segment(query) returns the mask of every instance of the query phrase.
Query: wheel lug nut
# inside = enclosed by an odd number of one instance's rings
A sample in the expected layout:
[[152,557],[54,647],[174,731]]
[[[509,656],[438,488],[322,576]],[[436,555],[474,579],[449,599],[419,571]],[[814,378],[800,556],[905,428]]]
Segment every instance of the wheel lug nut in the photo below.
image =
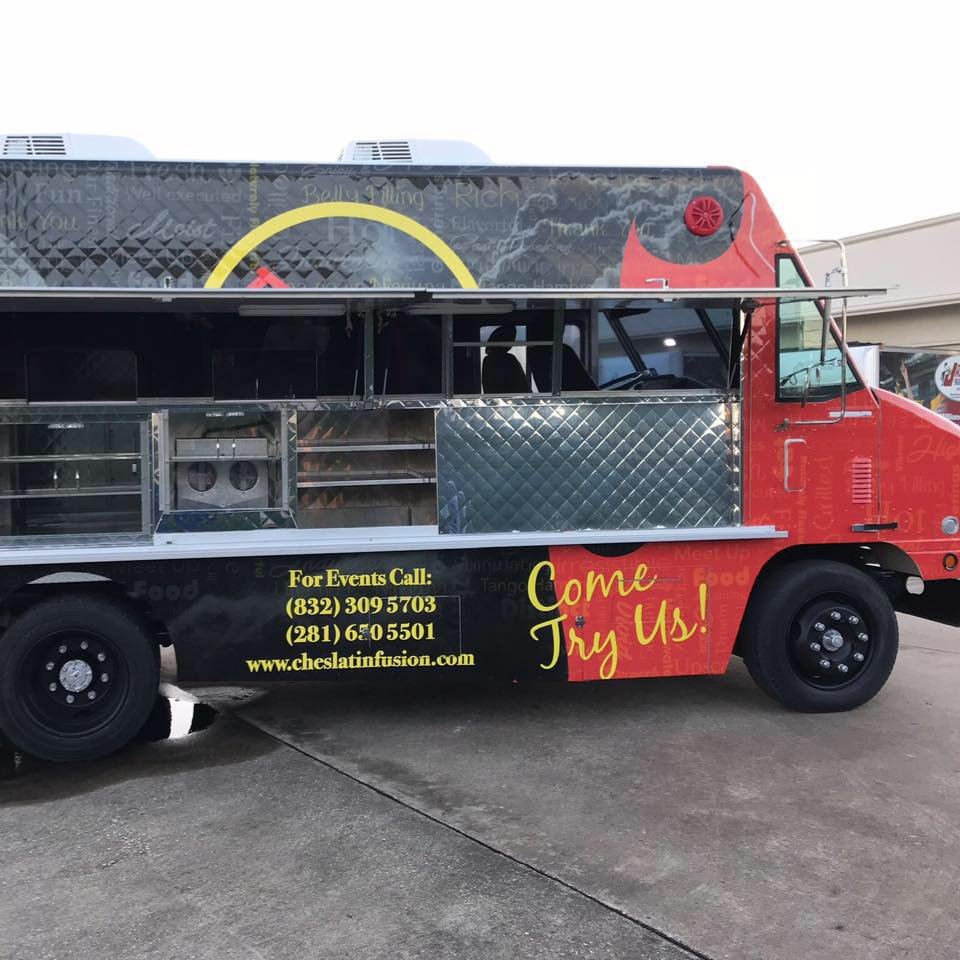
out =
[[96,692],[92,690],[91,690],[87,692],[87,695],[88,699],[93,700],[96,696]]
[[815,630],[822,632],[826,629],[824,624],[821,622],[816,622],[814,625]]
[[858,635],[858,640],[863,642],[867,642],[869,638],[867,633],[861,631]]
[[82,641],[80,645],[81,649],[85,650],[88,649],[89,643],[85,640],[83,641]]
[[101,682],[106,683],[109,681],[109,676],[107,673],[103,673],[100,677]]
[[51,692],[55,692],[57,688],[57,684],[55,683],[49,683],[48,688]]
[[839,672],[843,673],[847,673],[849,669],[845,663],[840,663],[837,668]]
[[841,620],[841,613],[838,611],[831,611],[830,617],[835,620]]
[[64,654],[68,651],[66,645],[61,644],[58,649],[60,654]]
[[73,703],[75,699],[73,695],[69,693],[66,697],[66,701],[69,705]]
[[104,662],[106,658],[105,653],[101,652],[97,654],[97,658],[98,662]]
[[811,651],[815,652],[819,652],[821,649],[821,644],[816,642],[811,642],[810,647]]
[[860,622],[857,616],[852,615],[848,618],[848,622],[854,626]]
[[54,669],[55,665],[53,662],[48,662],[46,665],[46,670],[51,671]]
[[853,659],[858,662],[862,662],[864,660],[864,656],[860,651],[853,653]]
[[824,669],[829,669],[831,665],[831,661],[823,657],[819,662],[820,667]]

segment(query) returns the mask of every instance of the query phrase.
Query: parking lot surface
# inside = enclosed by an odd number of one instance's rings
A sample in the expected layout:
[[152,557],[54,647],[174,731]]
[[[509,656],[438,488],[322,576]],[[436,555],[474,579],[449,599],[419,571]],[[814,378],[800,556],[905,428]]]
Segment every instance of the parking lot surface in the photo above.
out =
[[954,631],[904,617],[900,661],[887,687],[871,704],[849,714],[811,716],[788,713],[758,692],[737,660],[726,676],[584,685],[404,687],[290,684],[258,692],[198,691],[222,710],[211,728],[178,740],[138,744],[97,764],[63,767],[24,761],[17,778],[0,783],[0,928],[11,957],[332,957],[582,957],[891,960],[947,960],[960,943],[960,699],[960,640]]

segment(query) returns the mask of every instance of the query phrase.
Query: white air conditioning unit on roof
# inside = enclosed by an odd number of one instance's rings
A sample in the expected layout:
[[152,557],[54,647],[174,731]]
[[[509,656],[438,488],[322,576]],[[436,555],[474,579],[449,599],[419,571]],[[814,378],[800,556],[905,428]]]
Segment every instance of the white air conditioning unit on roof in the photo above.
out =
[[350,164],[385,165],[399,164],[431,166],[489,166],[492,161],[486,153],[467,141],[450,140],[398,139],[394,140],[357,140],[349,142],[338,158],[338,162]]
[[52,134],[0,134],[0,159],[92,160],[154,160],[153,154],[141,144],[131,138],[116,136],[56,133]]

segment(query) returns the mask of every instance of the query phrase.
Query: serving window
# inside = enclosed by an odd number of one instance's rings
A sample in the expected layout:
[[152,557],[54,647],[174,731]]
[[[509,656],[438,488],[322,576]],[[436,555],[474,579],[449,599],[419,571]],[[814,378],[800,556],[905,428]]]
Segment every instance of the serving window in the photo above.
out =
[[372,383],[369,392],[379,396],[440,396],[443,392],[443,333],[441,317],[411,314],[404,311],[387,309],[372,312],[369,323],[372,329],[373,351]]
[[602,389],[658,391],[676,389],[725,389],[736,385],[730,360],[735,311],[731,308],[677,308],[654,306],[649,308],[609,310],[599,314],[597,326],[598,350],[598,376]]
[[612,307],[583,300],[541,301],[519,297],[515,302],[408,302],[386,298],[376,303],[354,302],[273,305],[250,302],[218,312],[135,312],[118,308],[104,312],[34,313],[10,324],[11,337],[0,361],[1,398],[51,403],[157,401],[303,401],[327,399],[361,402],[379,398],[436,398],[533,395],[639,390],[722,389],[731,386],[730,344],[735,324],[733,307],[696,309],[663,304]]
[[[376,396],[504,396],[551,392],[554,317],[552,311],[525,311],[480,309],[475,313],[441,315],[435,309],[422,314],[417,306],[394,310],[374,311],[371,324],[374,356],[371,393]],[[596,390],[596,383],[583,366],[581,325],[567,321],[563,333],[564,358],[561,368],[564,389]]]
[[433,303],[429,308],[411,307],[376,316],[374,395],[441,395],[449,397],[512,396],[640,390],[646,391],[728,389],[736,385],[739,368],[729,360],[740,344],[734,344],[737,312],[731,307],[694,309],[659,305],[648,308],[598,309],[590,306],[485,304],[474,309],[459,303],[444,316]]
[[364,323],[343,305],[311,308],[309,313],[292,316],[240,311],[196,314],[148,313],[116,309],[104,312],[34,313],[17,316],[8,325],[9,335],[0,356],[0,399],[49,403],[128,402],[138,400],[181,400],[273,401],[308,399],[320,397],[357,398],[364,394]]

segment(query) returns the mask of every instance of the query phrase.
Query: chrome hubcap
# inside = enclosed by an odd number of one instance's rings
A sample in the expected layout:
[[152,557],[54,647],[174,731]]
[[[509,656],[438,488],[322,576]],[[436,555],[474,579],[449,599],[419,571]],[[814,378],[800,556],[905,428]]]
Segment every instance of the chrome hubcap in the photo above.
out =
[[59,680],[62,687],[69,692],[74,694],[86,690],[91,684],[93,677],[93,670],[85,660],[73,659],[65,662],[61,667],[59,674]]
[[67,706],[74,710],[87,709],[104,701],[115,684],[116,665],[111,658],[110,651],[101,638],[92,633],[68,633],[64,632],[46,648],[42,657],[38,651],[34,675],[39,681],[44,693],[56,706],[50,709]]
[[821,640],[823,647],[830,652],[835,652],[843,646],[844,639],[841,633],[834,629],[830,629],[823,633]]

